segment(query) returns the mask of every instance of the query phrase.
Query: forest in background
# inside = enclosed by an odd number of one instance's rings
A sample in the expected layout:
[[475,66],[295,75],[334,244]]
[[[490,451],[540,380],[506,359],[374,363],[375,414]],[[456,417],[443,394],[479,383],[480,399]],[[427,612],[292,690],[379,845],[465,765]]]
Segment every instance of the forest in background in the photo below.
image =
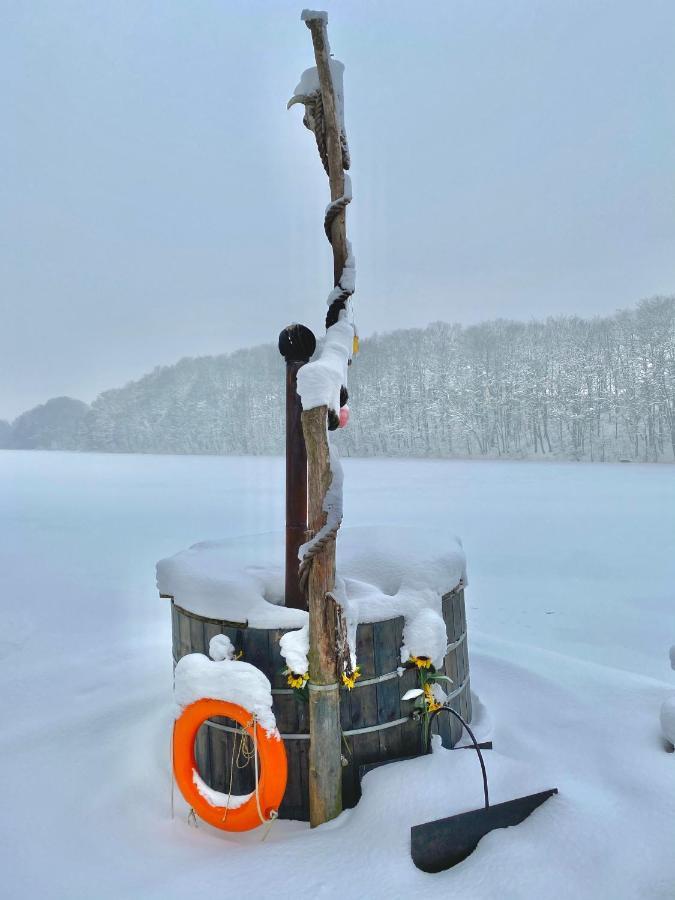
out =
[[[600,318],[559,317],[524,323],[499,319],[468,327],[438,322],[421,329],[401,330],[364,339],[350,374],[351,423],[337,434],[340,450],[344,456],[388,456],[550,458],[569,460],[671,462],[675,459],[675,296],[643,300],[636,308]],[[56,398],[18,417],[13,423],[0,422],[0,447],[182,454],[274,455],[284,452],[284,364],[275,345],[269,344],[218,356],[182,359],[173,366],[159,367],[136,382],[102,393],[91,406],[69,398]]]

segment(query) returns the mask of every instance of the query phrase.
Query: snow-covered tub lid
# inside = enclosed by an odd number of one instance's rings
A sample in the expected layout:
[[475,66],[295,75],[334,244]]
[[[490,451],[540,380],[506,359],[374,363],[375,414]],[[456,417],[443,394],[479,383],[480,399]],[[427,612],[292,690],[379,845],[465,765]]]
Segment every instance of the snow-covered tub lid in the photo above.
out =
[[[440,606],[440,597],[462,583],[467,584],[465,554],[458,538],[409,527],[385,526],[343,527],[338,534],[336,595],[349,606],[360,622],[378,621],[401,615],[409,616],[422,606]],[[171,596],[180,607],[205,617],[240,622],[259,628],[295,628],[305,624],[307,612],[283,607],[285,539],[283,531],[199,543],[157,563],[157,586],[161,594]]]

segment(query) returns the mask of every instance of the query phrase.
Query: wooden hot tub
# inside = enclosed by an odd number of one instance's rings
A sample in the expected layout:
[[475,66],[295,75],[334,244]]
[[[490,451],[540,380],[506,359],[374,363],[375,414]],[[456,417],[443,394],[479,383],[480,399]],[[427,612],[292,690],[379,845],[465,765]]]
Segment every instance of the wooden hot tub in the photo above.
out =
[[[399,669],[404,619],[400,617],[358,626],[356,651],[361,677],[352,691],[341,689],[341,722],[345,739],[343,747],[343,806],[353,808],[360,796],[360,766],[421,754],[422,721],[411,718],[414,702],[401,700],[406,691],[419,685],[416,668]],[[271,683],[276,721],[286,747],[288,762],[288,786],[278,815],[287,819],[309,821],[308,773],[309,724],[308,705],[286,684],[285,663],[280,653],[279,639],[288,629],[250,628],[247,624],[207,618],[184,609],[171,600],[174,664],[186,654],[196,652],[207,654],[210,640],[215,634],[226,634],[245,660],[263,671]],[[201,776],[214,790],[244,795],[254,789],[253,766],[241,757],[232,759],[238,745],[232,721],[214,718],[201,727],[196,743],[196,755]],[[471,704],[464,592],[462,584],[442,596],[442,608],[448,643],[443,670],[454,682],[444,687],[453,708],[470,722]],[[436,718],[435,729],[440,730],[444,746],[451,747],[459,740],[461,727],[454,717],[444,716]]]

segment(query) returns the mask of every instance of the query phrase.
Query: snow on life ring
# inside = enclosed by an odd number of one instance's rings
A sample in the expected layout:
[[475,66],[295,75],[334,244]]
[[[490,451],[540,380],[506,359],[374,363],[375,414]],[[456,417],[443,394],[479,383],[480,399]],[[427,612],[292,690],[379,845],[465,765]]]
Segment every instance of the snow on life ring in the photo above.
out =
[[[252,829],[274,817],[283,798],[287,781],[287,760],[283,741],[278,737],[270,737],[247,710],[240,706],[226,701],[211,699],[200,699],[186,707],[174,724],[173,743],[173,770],[176,781],[185,800],[203,820],[218,828],[229,831],[244,831]],[[256,789],[246,798],[232,797],[228,806],[228,795],[213,791],[202,781],[197,768],[194,747],[198,730],[207,719],[215,716],[228,718],[237,722],[251,737],[257,747],[261,769]]]

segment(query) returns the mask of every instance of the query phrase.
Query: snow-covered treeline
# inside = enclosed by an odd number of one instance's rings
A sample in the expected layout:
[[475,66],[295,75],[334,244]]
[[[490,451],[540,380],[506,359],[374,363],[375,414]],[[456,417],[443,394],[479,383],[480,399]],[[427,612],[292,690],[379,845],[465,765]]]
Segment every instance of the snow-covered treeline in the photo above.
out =
[[[675,297],[644,301],[634,310],[599,319],[561,318],[523,323],[500,320],[465,328],[444,323],[371,337],[365,341],[351,371],[351,424],[337,435],[344,455],[542,457],[600,461],[620,460],[672,461],[675,457]],[[279,454],[283,448],[283,362],[275,346],[266,345],[221,356],[182,360],[174,366],[160,368],[124,388],[103,393],[77,423],[72,434],[50,442],[44,437],[42,446],[89,450],[182,453]]]
[[369,340],[352,387],[353,411],[350,427],[342,438],[344,451],[356,455],[486,456],[513,457],[551,455],[566,459],[601,461],[624,459],[647,461],[673,460],[675,453],[675,298],[659,298],[643,302],[634,310],[599,319],[559,318],[523,323],[499,320],[467,328],[437,323],[424,330],[403,331]]

